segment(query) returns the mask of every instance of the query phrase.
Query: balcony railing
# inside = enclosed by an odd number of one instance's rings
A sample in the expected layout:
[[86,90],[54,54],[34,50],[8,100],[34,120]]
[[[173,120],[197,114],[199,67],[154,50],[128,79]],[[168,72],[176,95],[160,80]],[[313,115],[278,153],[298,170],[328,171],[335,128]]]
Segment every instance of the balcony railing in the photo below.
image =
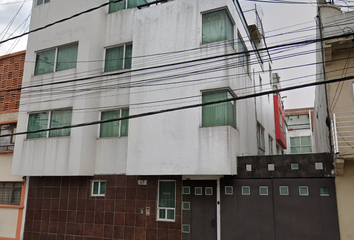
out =
[[331,125],[332,123],[332,134],[334,150],[335,153],[340,153],[340,155],[344,157],[349,155],[354,156],[354,112],[345,112],[341,113],[334,113],[333,115]]

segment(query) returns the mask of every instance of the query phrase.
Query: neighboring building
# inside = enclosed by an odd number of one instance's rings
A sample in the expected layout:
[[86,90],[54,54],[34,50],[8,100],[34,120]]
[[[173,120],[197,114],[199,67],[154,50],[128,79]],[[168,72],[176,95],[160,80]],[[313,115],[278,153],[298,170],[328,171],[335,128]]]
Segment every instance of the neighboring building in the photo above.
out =
[[313,108],[302,108],[298,109],[289,109],[285,110],[286,120],[288,131],[288,142],[291,144],[286,154],[309,153],[315,152],[313,148],[314,144],[313,129]]
[[[26,181],[20,176],[12,176],[11,171],[13,158],[14,142],[14,136],[9,136],[7,137],[0,137],[0,239],[13,240],[19,240],[22,227],[22,220],[25,197]],[[0,136],[14,133],[16,129],[20,99],[20,91],[22,80],[26,51],[21,51],[13,54],[5,55],[0,57]]]
[[[354,195],[353,191],[354,185],[354,128],[353,113],[354,109],[353,80],[323,85],[316,87],[316,92],[314,112],[314,133],[316,148],[316,152],[333,152],[336,177],[335,181],[336,185],[338,209],[341,239],[344,240],[354,239],[354,208],[351,206],[354,201]],[[338,38],[325,41],[321,44],[317,43],[317,80],[319,81],[335,79],[354,75],[354,71],[352,59],[354,55],[353,46],[353,37],[346,38]],[[319,0],[318,11],[318,29],[317,38],[334,36],[353,31],[354,25],[351,20],[354,16],[354,11],[342,12],[340,7]]]

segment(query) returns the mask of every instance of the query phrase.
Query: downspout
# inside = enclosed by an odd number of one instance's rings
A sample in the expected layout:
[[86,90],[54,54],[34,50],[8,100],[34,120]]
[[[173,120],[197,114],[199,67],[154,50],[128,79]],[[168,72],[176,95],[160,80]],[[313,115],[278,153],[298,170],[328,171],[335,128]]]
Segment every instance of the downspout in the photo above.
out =
[[[330,122],[331,120],[329,110],[328,101],[327,84],[324,84],[325,91],[326,109],[327,115],[326,120],[326,124],[328,128],[329,134],[329,139],[330,151],[333,156],[332,136],[331,131],[331,126]],[[325,60],[323,43],[321,40],[320,45],[321,43],[322,64],[324,81],[326,81],[327,77],[326,79],[325,63]],[[318,23],[320,38],[321,39],[323,38],[322,29],[322,24],[320,16],[320,11],[318,7],[318,15],[316,16],[318,19]]]

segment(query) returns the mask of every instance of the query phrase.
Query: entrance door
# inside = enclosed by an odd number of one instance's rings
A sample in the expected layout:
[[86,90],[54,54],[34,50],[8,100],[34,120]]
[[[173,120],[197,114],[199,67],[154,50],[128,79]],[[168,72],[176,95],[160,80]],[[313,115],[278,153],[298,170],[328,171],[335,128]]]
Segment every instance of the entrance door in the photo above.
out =
[[183,187],[182,218],[182,240],[197,240],[201,239],[206,240],[217,240],[217,227],[216,200],[217,202],[216,191],[217,184],[216,180],[184,180],[183,183]]

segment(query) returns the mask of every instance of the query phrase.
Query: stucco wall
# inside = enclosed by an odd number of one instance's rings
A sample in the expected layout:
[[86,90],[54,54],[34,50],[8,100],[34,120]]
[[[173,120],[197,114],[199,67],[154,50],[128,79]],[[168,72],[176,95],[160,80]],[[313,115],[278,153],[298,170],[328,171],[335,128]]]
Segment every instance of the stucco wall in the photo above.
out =
[[16,234],[17,227],[17,223],[18,213],[19,209],[13,208],[1,208],[0,206],[0,238],[15,238]]

